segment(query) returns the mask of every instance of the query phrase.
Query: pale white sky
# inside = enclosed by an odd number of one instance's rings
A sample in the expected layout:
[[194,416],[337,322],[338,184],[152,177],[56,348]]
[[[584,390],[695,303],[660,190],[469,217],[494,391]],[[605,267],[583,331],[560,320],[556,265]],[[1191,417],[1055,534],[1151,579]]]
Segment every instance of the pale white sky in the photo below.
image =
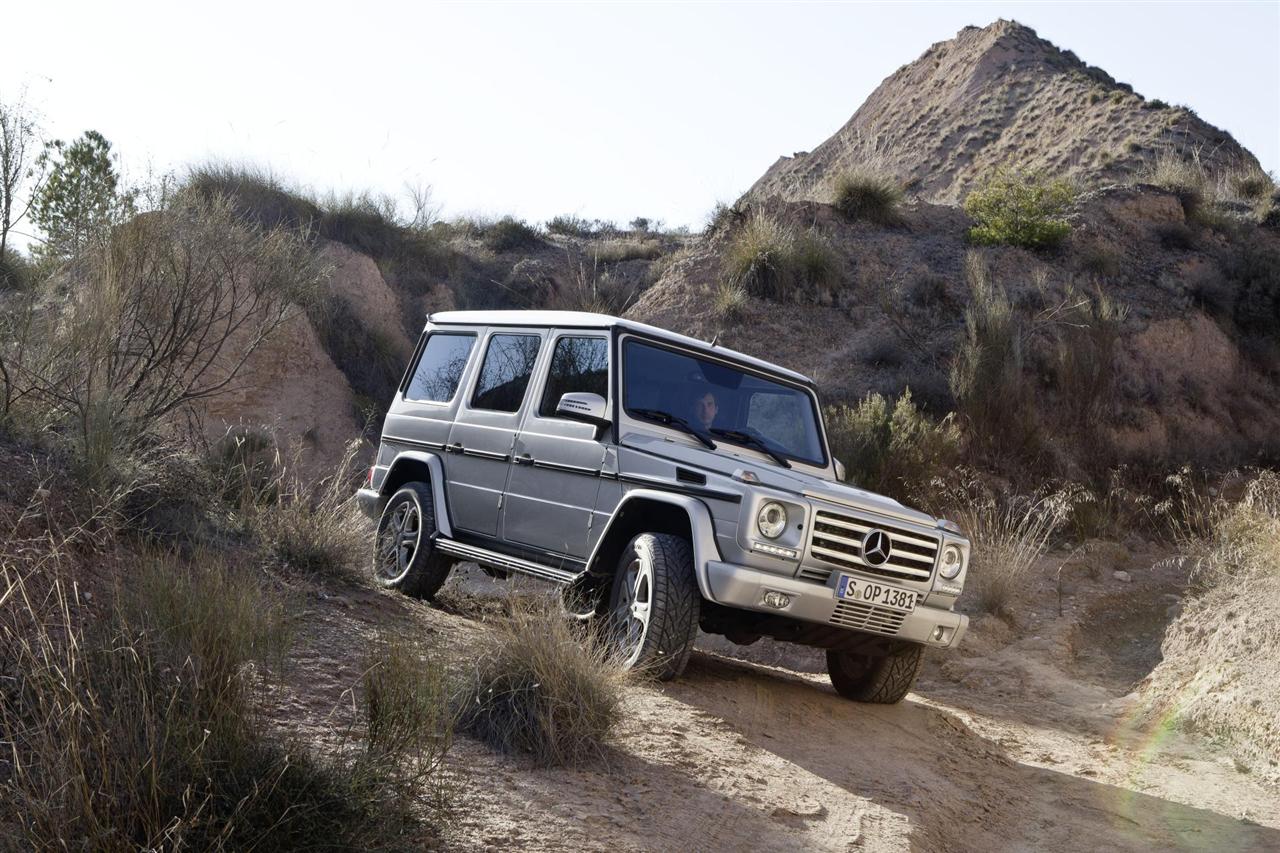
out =
[[625,222],[638,214],[699,228],[715,201],[736,199],[778,155],[811,148],[840,127],[881,80],[966,24],[985,25],[998,17],[1015,18],[1148,96],[1191,106],[1205,119],[1230,131],[1272,171],[1280,165],[1280,1],[1181,3],[494,4],[206,2],[41,2],[9,2],[1,15],[0,98],[12,99],[22,87],[43,112],[48,131],[65,138],[96,128],[114,142],[132,175],[151,163],[162,170],[210,158],[252,161],[317,190],[356,188],[398,192],[406,179],[430,182],[448,214],[510,212],[536,221],[567,212]]

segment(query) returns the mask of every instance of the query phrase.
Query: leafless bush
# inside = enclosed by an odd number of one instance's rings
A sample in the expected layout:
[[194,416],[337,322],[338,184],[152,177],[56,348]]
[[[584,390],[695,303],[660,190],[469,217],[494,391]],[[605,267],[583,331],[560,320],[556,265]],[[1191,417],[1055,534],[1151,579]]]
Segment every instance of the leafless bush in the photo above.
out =
[[327,273],[304,240],[285,230],[264,231],[239,221],[224,198],[205,202],[188,195],[165,212],[140,216],[114,230],[105,244],[72,261],[50,285],[67,290],[65,308],[32,300],[20,315],[7,320],[19,334],[0,342],[0,373],[8,415],[17,401],[31,406],[71,429],[94,476],[104,475],[118,449],[135,444],[169,415],[195,401],[215,396],[233,385],[250,356],[313,295]]
[[1068,306],[1055,329],[1055,371],[1062,404],[1061,411],[1072,426],[1082,428],[1097,421],[1107,410],[1111,402],[1116,380],[1116,356],[1127,311],[1099,289],[1091,298],[1069,288],[1065,301]]
[[526,605],[496,625],[490,646],[481,654],[471,681],[460,699],[460,725],[501,751],[529,754],[540,765],[557,766],[577,764],[601,756],[607,740],[619,720],[627,676],[603,645],[576,637],[566,617],[550,608]]

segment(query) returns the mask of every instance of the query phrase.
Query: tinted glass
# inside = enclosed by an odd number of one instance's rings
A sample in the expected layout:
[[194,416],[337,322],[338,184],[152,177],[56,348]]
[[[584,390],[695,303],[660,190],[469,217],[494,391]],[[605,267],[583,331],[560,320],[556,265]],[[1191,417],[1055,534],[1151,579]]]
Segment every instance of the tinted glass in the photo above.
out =
[[470,405],[474,408],[514,412],[520,408],[534,365],[540,345],[540,337],[525,335],[494,335],[490,340],[476,388]]
[[448,402],[452,399],[457,390],[475,340],[475,335],[433,333],[427,340],[413,378],[404,395],[408,399],[421,401]]
[[751,446],[749,442],[715,433],[727,430],[752,436],[783,456],[820,466],[826,463],[814,397],[804,389],[720,362],[629,339],[624,346],[623,383],[626,412],[635,416],[635,410],[646,409],[680,418],[716,442]]
[[546,385],[539,412],[543,416],[554,416],[556,407],[563,394],[574,392],[591,392],[608,399],[608,347],[606,339],[590,337],[562,337],[556,343]]

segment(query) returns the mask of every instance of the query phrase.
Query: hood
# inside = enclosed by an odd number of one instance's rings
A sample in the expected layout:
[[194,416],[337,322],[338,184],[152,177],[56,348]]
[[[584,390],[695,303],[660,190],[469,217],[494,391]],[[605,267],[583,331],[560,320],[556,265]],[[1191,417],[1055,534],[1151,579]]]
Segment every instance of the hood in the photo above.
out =
[[929,527],[935,526],[937,520],[932,516],[910,508],[888,497],[793,469],[782,468],[771,461],[763,461],[751,451],[725,441],[718,442],[719,451],[715,451],[666,438],[632,432],[623,436],[620,442],[623,446],[728,477],[740,469],[751,471],[759,477],[760,485],[815,499],[827,501]]

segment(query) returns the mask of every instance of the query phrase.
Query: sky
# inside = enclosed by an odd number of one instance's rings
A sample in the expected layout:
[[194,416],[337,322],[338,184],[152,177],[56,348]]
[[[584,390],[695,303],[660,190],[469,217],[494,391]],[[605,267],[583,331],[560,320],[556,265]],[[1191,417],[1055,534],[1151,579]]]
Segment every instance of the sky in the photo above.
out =
[[203,161],[249,162],[317,192],[359,190],[400,194],[406,182],[431,185],[445,215],[515,215],[539,222],[561,213],[626,223],[638,215],[699,229],[715,202],[734,200],[780,155],[811,149],[839,128],[883,78],[964,27],[1012,17],[1149,97],[1189,106],[1254,152],[1267,170],[1280,170],[1280,0],[1227,3],[856,3],[436,4],[404,2],[71,2],[11,0],[1,15],[0,100],[25,99],[40,110],[47,135],[69,139],[92,127],[112,140],[129,177],[184,168]]

